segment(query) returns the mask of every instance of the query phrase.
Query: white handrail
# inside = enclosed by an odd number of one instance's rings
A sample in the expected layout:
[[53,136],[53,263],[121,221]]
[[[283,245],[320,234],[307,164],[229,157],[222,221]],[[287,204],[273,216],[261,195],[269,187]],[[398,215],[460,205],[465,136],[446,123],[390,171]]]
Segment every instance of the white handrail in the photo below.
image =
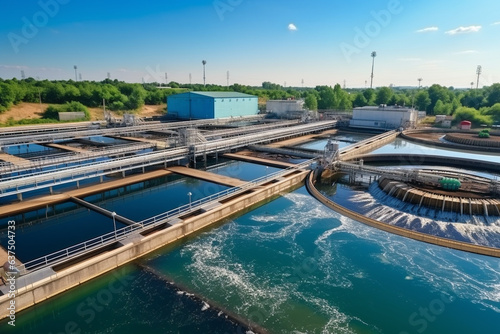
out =
[[316,159],[312,159],[283,170],[266,175],[246,183],[239,187],[230,188],[185,205],[176,208],[163,213],[143,220],[132,225],[128,225],[115,231],[110,232],[78,244],[66,248],[24,263],[18,268],[23,275],[36,270],[57,264],[72,258],[86,254],[95,250],[126,238],[136,231],[153,228],[166,222],[173,217],[189,212],[195,211],[205,204],[217,200],[242,192],[259,184],[286,174],[293,170],[302,169],[310,166]]

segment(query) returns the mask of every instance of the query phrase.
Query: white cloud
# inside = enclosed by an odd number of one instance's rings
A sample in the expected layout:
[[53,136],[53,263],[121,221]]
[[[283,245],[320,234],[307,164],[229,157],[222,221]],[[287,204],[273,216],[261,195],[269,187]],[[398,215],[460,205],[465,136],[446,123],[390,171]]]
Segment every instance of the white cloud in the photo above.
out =
[[492,23],[492,25],[500,25],[500,21]]
[[474,54],[476,54],[480,52],[476,50],[465,50],[463,51],[457,52],[454,54],[459,55]]
[[296,31],[298,30],[296,26],[294,25],[296,24],[290,23],[288,26],[288,30],[291,31]]
[[421,29],[420,29],[415,32],[420,33],[431,32],[438,31],[439,29],[438,27],[432,26],[433,27],[428,27]]
[[445,32],[445,33],[450,35],[461,34],[466,33],[479,32],[482,27],[480,26],[474,26],[462,27],[463,26]]

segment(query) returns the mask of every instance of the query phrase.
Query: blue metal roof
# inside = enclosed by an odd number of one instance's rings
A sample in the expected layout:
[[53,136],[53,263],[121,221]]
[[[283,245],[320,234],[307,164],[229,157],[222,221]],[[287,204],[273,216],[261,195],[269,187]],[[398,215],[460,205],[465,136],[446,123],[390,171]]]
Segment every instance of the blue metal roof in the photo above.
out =
[[[177,94],[176,95],[189,94],[195,94],[213,98],[253,98],[251,97],[257,98],[257,96],[236,92],[232,92],[222,91],[218,92],[192,91],[192,92]],[[171,95],[171,96],[175,96],[175,95]]]

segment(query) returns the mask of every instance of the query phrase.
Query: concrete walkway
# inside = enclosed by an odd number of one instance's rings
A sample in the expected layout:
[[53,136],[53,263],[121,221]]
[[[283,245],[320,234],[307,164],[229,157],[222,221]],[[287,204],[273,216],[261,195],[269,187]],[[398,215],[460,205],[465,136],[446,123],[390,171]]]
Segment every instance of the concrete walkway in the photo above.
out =
[[118,139],[136,142],[150,143],[155,144],[157,148],[163,149],[167,148],[167,146],[166,141],[162,141],[150,139],[143,138],[137,137],[132,137],[114,136],[109,136],[107,137]]
[[71,152],[80,153],[87,153],[90,151],[85,149],[74,147],[72,147],[67,145],[52,143],[48,143],[50,144],[44,144],[44,146],[58,149]]
[[324,131],[319,134],[312,134],[293,138],[273,143],[266,145],[266,146],[270,147],[274,147],[295,146],[301,144],[318,139],[323,139],[328,138],[332,135],[333,135],[337,134],[338,130],[336,129],[331,129],[333,130],[328,130]]
[[12,155],[5,153],[0,153],[0,160],[11,163],[15,165],[20,165],[29,164],[32,162],[29,160],[25,159]]
[[235,154],[231,153],[227,153],[222,156],[231,159],[237,160],[254,163],[270,166],[280,168],[287,168],[295,166],[295,164],[274,160],[250,156],[251,152],[247,152],[243,151]]
[[185,167],[179,166],[174,166],[176,167],[171,167],[167,169],[167,170],[177,174],[188,176],[207,181],[212,182],[223,185],[233,187],[239,187],[248,182],[246,182],[239,179],[233,178],[226,176],[220,175],[213,173]]

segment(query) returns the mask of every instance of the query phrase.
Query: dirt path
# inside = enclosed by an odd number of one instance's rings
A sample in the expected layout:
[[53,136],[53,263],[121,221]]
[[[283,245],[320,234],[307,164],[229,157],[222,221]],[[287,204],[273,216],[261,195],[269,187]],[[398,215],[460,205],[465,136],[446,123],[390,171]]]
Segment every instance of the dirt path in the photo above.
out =
[[[46,110],[49,104],[29,103],[24,103],[24,102],[14,106],[6,112],[0,114],[0,124],[5,123],[9,118],[13,118],[14,120],[29,119],[37,119],[42,117],[42,113]],[[149,117],[162,115],[166,105],[146,105],[136,114],[140,117]],[[89,108],[89,113],[90,111],[92,121],[100,120],[104,120],[104,113],[102,108]],[[117,118],[121,118],[121,116],[112,112],[112,114]]]

